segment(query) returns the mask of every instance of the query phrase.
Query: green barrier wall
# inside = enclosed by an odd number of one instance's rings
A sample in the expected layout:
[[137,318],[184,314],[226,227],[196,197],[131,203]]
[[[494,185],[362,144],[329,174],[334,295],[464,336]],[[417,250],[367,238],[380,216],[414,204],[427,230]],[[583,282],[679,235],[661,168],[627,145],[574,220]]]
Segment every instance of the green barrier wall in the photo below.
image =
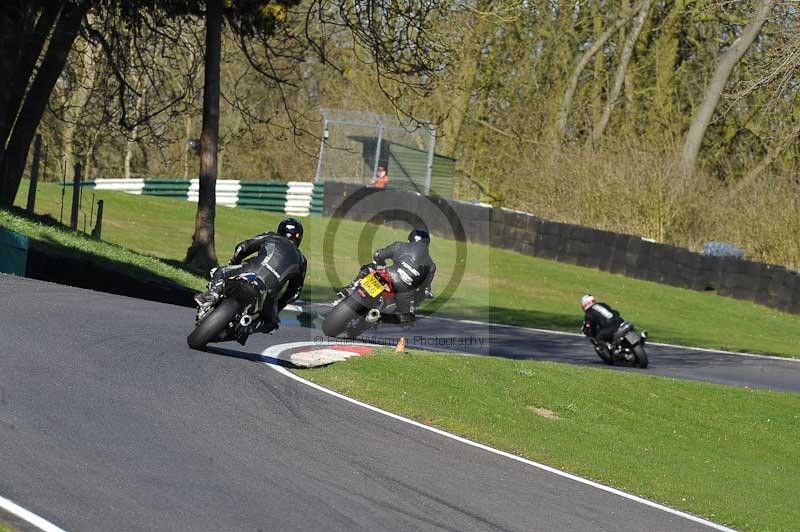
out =
[[26,266],[29,242],[27,237],[0,227],[0,272],[22,276],[26,275]]

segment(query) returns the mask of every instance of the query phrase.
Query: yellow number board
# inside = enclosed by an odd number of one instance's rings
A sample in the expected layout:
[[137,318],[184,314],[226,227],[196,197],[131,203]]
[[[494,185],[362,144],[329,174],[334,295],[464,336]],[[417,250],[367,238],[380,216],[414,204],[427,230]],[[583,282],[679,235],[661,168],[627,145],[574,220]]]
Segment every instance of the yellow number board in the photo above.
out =
[[370,274],[360,280],[360,284],[367,292],[371,297],[376,297],[384,291],[384,287],[382,283],[372,274]]

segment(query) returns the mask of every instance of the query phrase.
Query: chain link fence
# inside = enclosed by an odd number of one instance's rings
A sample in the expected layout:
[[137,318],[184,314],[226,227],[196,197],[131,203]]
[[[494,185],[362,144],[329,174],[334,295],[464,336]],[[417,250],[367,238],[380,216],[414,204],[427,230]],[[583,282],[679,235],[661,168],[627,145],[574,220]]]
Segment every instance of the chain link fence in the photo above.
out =
[[364,112],[330,109],[320,109],[323,119],[323,129],[315,182],[336,181],[368,186],[376,176],[379,165],[384,168],[390,180],[387,187],[425,194],[435,193],[448,198],[453,196],[453,176],[455,172],[455,159],[435,154],[436,138],[435,128],[430,123],[403,124],[395,117]]

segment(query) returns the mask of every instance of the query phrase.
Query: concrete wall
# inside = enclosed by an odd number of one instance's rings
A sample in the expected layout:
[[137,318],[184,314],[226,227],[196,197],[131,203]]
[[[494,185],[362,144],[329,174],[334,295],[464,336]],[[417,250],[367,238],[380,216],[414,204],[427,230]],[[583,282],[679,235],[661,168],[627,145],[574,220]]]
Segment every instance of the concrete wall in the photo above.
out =
[[429,197],[401,191],[368,189],[350,184],[328,182],[325,186],[323,215],[391,225],[407,228],[409,220],[422,219],[434,235],[454,239],[460,225],[467,241],[518,252],[523,254],[601,270],[678,287],[696,290],[712,290],[721,295],[754,302],[783,311],[800,314],[800,274],[782,267],[750,261],[706,256],[670,245],[650,242],[636,236],[609,232],[571,224],[552,222],[521,212]]

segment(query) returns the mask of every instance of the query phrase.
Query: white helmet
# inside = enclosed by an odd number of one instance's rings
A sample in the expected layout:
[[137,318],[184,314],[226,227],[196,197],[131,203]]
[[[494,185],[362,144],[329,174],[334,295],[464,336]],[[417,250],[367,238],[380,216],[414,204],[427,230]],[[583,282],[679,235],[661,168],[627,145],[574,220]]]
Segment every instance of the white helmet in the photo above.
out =
[[584,311],[585,311],[590,307],[597,303],[595,297],[589,294],[585,294],[581,299],[581,305]]

